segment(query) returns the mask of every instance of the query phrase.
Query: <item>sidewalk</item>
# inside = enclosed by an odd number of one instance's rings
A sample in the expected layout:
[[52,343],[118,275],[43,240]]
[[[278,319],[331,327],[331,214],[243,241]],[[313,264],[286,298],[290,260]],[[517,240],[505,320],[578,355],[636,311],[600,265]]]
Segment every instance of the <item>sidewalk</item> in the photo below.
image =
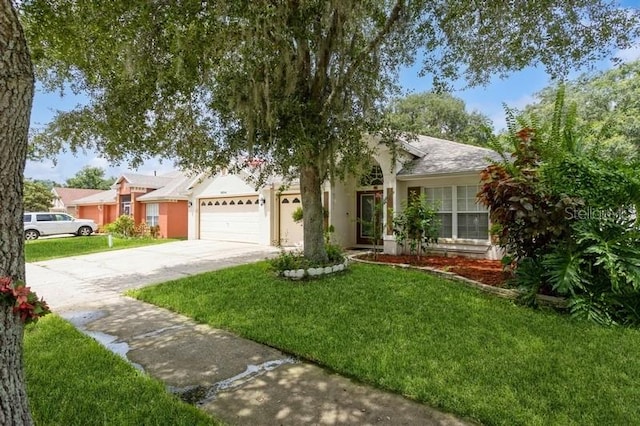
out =
[[[398,395],[381,391],[329,372],[315,365],[298,360],[277,350],[195,322],[164,309],[123,296],[121,292],[126,288],[147,285],[164,277],[168,279],[264,258],[270,252],[265,249],[229,257],[229,247],[220,247],[220,253],[208,259],[201,258],[190,262],[175,261],[169,266],[150,251],[142,254],[126,250],[110,253],[109,263],[112,277],[98,269],[102,261],[98,255],[28,264],[27,277],[34,289],[45,296],[63,279],[65,290],[72,298],[57,297],[51,307],[79,328],[131,362],[138,368],[163,381],[171,391],[229,424],[246,425],[370,425],[377,424],[400,425],[458,425],[469,424],[451,415],[442,413]],[[148,256],[144,275],[138,270],[130,270],[128,285],[122,283],[127,271],[113,269],[114,262],[132,260],[137,256]],[[155,272],[150,262],[162,263],[162,273]],[[81,272],[92,265],[91,274]],[[186,245],[174,247],[184,252]],[[121,259],[112,258],[117,252]]]

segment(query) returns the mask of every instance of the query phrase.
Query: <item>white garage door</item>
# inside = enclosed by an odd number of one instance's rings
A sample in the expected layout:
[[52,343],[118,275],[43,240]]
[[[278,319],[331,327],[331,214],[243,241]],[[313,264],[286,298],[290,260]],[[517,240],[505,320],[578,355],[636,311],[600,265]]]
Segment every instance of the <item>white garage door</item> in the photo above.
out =
[[293,212],[301,206],[301,194],[292,194],[286,195],[282,194],[280,198],[280,244],[284,246],[293,246],[302,244],[303,238],[303,227],[302,222],[295,222],[293,218]]
[[216,240],[246,242],[255,243],[259,243],[259,228],[258,224],[259,216],[259,212],[258,195],[253,196],[244,196],[217,198],[208,198],[199,200],[200,215],[200,239],[207,240]]

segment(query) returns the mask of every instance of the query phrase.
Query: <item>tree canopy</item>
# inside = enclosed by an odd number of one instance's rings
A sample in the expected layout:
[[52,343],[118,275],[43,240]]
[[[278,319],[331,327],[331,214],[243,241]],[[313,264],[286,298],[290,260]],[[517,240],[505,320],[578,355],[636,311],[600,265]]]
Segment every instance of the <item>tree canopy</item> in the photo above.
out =
[[[616,68],[594,74],[584,74],[572,81],[563,82],[565,101],[565,109],[575,108],[576,131],[582,136],[582,142],[586,148],[597,150],[605,156],[640,160],[640,61],[630,62]],[[524,108],[524,113],[534,116],[544,124],[549,125],[554,113],[554,106],[558,85],[553,85],[536,94],[538,101]]]
[[390,127],[397,130],[441,138],[474,145],[486,146],[493,135],[492,123],[489,117],[477,111],[467,112],[465,102],[449,93],[424,92],[424,93],[412,94],[394,101],[391,105],[388,115],[388,122]]
[[315,260],[326,260],[322,234],[321,184],[328,178],[356,170],[356,164],[369,157],[369,147],[362,134],[380,131],[382,104],[395,91],[399,66],[413,62],[419,48],[422,53],[422,71],[433,78],[436,86],[463,76],[470,84],[482,84],[496,73],[503,75],[531,64],[543,64],[552,75],[561,75],[572,67],[588,64],[615,48],[625,48],[638,37],[638,11],[623,10],[613,3],[597,0],[531,2],[419,0],[318,0],[269,2],[241,0],[225,1],[134,2],[119,0],[109,2],[26,0],[20,4],[39,78],[50,88],[70,86],[91,96],[89,104],[58,115],[37,140],[43,148],[54,151],[68,143],[72,149],[92,147],[115,161],[127,158],[136,163],[153,154],[175,159],[179,165],[197,170],[248,164],[258,165],[263,176],[271,172],[299,178],[302,194],[305,255]]
[[50,188],[49,188],[43,183],[35,181],[25,180],[24,185],[24,211],[47,211],[53,206],[53,195]]
[[105,178],[105,170],[99,167],[85,166],[72,177],[66,180],[65,185],[70,188],[102,189],[105,190],[109,189],[115,181],[115,178]]

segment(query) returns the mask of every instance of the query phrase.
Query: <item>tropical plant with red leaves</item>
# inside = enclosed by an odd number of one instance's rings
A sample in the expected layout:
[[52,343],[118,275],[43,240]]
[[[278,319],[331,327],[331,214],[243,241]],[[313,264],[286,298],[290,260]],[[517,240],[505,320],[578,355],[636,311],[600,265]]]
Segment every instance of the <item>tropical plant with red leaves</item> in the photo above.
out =
[[0,277],[0,303],[7,304],[13,306],[13,312],[19,315],[22,321],[26,324],[37,321],[41,317],[51,312],[46,302],[42,299],[38,299],[37,295],[22,281],[15,281],[9,277]]

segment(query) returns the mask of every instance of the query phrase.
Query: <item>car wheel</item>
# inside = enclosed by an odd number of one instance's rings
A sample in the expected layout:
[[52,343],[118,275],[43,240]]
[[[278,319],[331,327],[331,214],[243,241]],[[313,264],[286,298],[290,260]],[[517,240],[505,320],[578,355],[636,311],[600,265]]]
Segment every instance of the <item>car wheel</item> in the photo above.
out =
[[77,235],[82,236],[87,236],[91,235],[93,231],[92,230],[91,228],[87,226],[84,226],[78,229]]
[[34,230],[28,230],[24,232],[24,236],[25,240],[34,240],[38,239],[40,235],[38,231]]

